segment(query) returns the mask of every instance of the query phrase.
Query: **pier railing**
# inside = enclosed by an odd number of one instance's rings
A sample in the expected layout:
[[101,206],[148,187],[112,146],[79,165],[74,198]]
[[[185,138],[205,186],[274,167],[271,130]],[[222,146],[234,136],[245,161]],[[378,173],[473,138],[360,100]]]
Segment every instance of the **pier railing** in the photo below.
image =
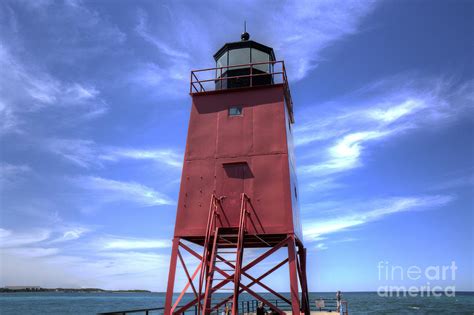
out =
[[118,315],[135,314],[139,313],[140,314],[152,315],[153,314],[164,314],[164,307],[160,307],[160,308],[137,309],[120,311],[108,312],[99,313],[96,315]]
[[[333,312],[337,314],[337,299],[319,298],[311,303],[311,311]],[[135,315],[139,314],[152,315],[164,315],[164,307],[160,307],[158,308],[138,309],[119,311],[99,313],[98,315],[126,315],[131,314]],[[256,300],[245,300],[243,301],[239,301],[239,314],[248,315],[255,314],[260,301]],[[283,300],[282,299],[268,300],[283,311],[291,312],[291,305]],[[341,306],[338,313],[341,315],[347,315],[349,314],[347,301],[341,301]],[[184,312],[183,315],[197,315],[198,313],[197,304],[195,307]],[[219,315],[223,313],[225,306],[221,306],[210,313],[214,315]],[[213,304],[217,305],[219,301],[213,301]],[[266,309],[271,313],[271,309],[265,306]]]

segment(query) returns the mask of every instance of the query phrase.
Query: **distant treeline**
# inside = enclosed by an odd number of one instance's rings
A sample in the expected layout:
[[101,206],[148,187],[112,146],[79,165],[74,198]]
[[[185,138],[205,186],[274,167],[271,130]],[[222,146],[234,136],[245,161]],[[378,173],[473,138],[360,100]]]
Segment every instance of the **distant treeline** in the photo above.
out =
[[98,293],[102,292],[107,293],[149,293],[152,291],[144,290],[107,290],[96,288],[81,288],[77,289],[73,288],[40,288],[34,287],[32,288],[0,288],[0,292],[4,293],[7,292],[52,292],[75,293]]

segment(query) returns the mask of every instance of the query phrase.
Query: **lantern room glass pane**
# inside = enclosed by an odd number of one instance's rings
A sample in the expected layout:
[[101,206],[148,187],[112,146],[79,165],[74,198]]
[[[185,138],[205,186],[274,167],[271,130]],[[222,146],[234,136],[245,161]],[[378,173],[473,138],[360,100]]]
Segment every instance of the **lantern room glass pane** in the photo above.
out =
[[[269,62],[270,60],[270,55],[264,52],[257,49],[252,48],[252,63]],[[269,73],[270,72],[270,68],[269,64],[263,64],[261,65],[257,65],[253,66],[253,68],[261,71]]]
[[[231,50],[229,52],[229,67],[230,65],[249,64],[250,62],[250,48],[241,48],[237,49]],[[231,70],[249,67],[247,66],[242,66],[240,67],[233,67],[228,70]]]
[[[228,58],[228,52],[226,52],[217,60],[216,67],[218,68],[225,67],[229,64],[227,64]],[[217,71],[217,76],[219,77],[221,76],[221,70],[223,75],[227,70],[227,68],[226,68],[221,69],[223,70],[219,69]]]

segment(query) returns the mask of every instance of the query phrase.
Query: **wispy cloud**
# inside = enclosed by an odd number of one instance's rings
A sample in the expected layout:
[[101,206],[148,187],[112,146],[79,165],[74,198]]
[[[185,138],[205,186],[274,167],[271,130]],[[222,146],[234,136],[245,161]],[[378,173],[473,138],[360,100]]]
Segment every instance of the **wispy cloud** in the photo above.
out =
[[43,29],[47,30],[50,35],[42,38],[46,45],[49,55],[45,58],[50,58],[65,63],[71,63],[97,56],[97,54],[106,52],[113,53],[112,49],[118,47],[126,41],[127,37],[125,33],[121,31],[119,27],[111,22],[111,19],[103,16],[100,12],[81,0],[49,1],[51,0],[27,1],[15,1],[22,5],[12,6],[7,3],[5,7],[9,9],[9,14],[5,17],[22,22],[21,16],[29,17],[35,23],[31,26],[25,23],[19,24],[24,31],[30,31],[30,27],[34,27],[40,25]]
[[108,106],[106,102],[99,97],[99,92],[96,87],[76,82],[69,82],[63,81],[40,69],[34,65],[26,65],[12,54],[4,44],[0,44],[0,66],[2,69],[2,75],[0,78],[0,114],[3,119],[1,124],[0,130],[4,133],[20,133],[25,131],[25,117],[35,112],[47,110],[53,108],[59,108],[63,111],[73,112],[85,118],[91,118],[102,114],[106,112]]
[[[358,32],[363,19],[376,8],[376,1],[349,0],[341,3],[327,0],[317,1],[277,2],[263,6],[255,6],[254,1],[241,1],[237,11],[233,2],[215,2],[207,6],[201,6],[198,15],[192,7],[176,2],[170,3],[154,11],[137,10],[137,23],[135,27],[136,34],[147,43],[155,48],[160,57],[152,61],[142,63],[130,77],[133,82],[159,90],[161,95],[180,96],[185,92],[189,69],[199,67],[207,67],[213,63],[212,55],[225,42],[238,41],[241,28],[234,22],[247,20],[252,39],[273,46],[279,59],[285,59],[290,78],[293,82],[302,79],[324,59],[323,53],[324,49],[345,38]],[[205,29],[225,29],[230,36],[223,32],[213,32],[212,36],[206,34]]]
[[65,229],[64,227],[62,234],[58,237],[50,242],[55,243],[57,243],[71,241],[76,240],[80,238],[85,234],[91,231],[90,230],[89,228],[81,227],[76,227],[70,228],[72,227],[66,227]]
[[299,170],[304,173],[314,174],[314,173],[323,175],[346,170],[354,168],[361,165],[360,158],[363,147],[363,143],[372,140],[378,139],[387,136],[390,132],[371,131],[350,133],[337,140],[336,143],[329,147],[327,153],[327,160],[318,164],[302,166]]
[[1,122],[0,129],[0,134],[3,134],[12,131],[17,130],[17,128],[19,128],[20,123],[20,119],[16,116],[14,110],[5,101],[1,100],[0,101],[0,119],[2,123]]
[[[188,80],[188,74],[191,69],[191,62],[197,58],[191,58],[189,47],[185,47],[175,44],[170,33],[177,30],[172,27],[168,28],[168,33],[164,35],[162,31],[158,31],[156,26],[149,22],[148,13],[140,9],[137,12],[137,23],[135,30],[138,36],[154,47],[162,58],[157,61],[142,62],[138,64],[134,72],[130,75],[129,80],[138,86],[147,88],[155,93],[159,93],[160,97],[183,97],[187,88]],[[155,32],[149,28],[155,26]]]
[[98,152],[95,146],[95,142],[90,140],[76,139],[61,139],[58,138],[54,139],[49,139],[45,141],[45,148],[51,152],[76,165],[81,167],[88,168],[93,165],[100,166],[100,161],[97,156]]
[[102,167],[105,162],[116,162],[130,160],[135,160],[148,161],[152,162],[156,165],[162,165],[177,169],[181,168],[182,164],[182,155],[176,151],[168,148],[139,148],[123,147],[101,146],[91,140],[79,139],[48,139],[45,143],[45,148],[51,152],[78,166],[85,168]]
[[143,289],[162,290],[161,280],[167,277],[169,256],[150,252],[126,251],[115,252],[111,251],[105,251],[101,253],[92,253],[88,250],[87,255],[70,255],[59,252],[54,248],[32,248],[30,249],[19,249],[2,251],[2,272],[1,285],[7,285],[13,283],[17,285],[28,285],[32,283],[45,287],[98,287],[106,289]]
[[317,250],[320,251],[328,249],[328,246],[324,243],[318,243],[313,247]]
[[170,242],[165,240],[105,235],[106,236],[94,235],[85,242],[78,242],[70,244],[64,242],[74,240],[86,233],[85,228],[57,227],[51,229],[30,229],[24,232],[0,228],[0,250],[2,261],[2,276],[0,280],[0,285],[27,285],[33,283],[46,287],[98,287],[112,289],[123,289],[138,288],[161,289],[159,280],[166,277],[169,259],[167,255],[158,254],[150,251],[170,247]]
[[326,215],[319,217],[312,216],[304,221],[304,234],[306,240],[313,241],[321,240],[321,237],[334,233],[343,231],[375,221],[380,220],[390,215],[404,212],[429,209],[439,207],[446,205],[452,201],[454,197],[447,195],[435,195],[433,196],[397,197],[366,202],[362,202],[346,201],[345,203],[333,204],[318,204],[303,206],[305,212],[309,212],[318,213],[326,211]]
[[435,123],[439,126],[460,117],[465,113],[472,110],[474,103],[471,96],[465,86],[457,86],[449,80],[420,78],[413,75],[405,74],[376,82],[362,89],[335,101],[308,109],[301,116],[302,120],[295,129],[296,139],[295,145],[309,148],[302,157],[298,171],[303,175],[317,177],[325,176],[349,170],[363,165],[363,152],[373,143],[389,139],[394,136],[402,134],[414,129],[429,126]]
[[142,206],[154,206],[171,205],[175,203],[167,196],[147,186],[134,182],[127,182],[114,180],[92,176],[81,176],[72,179],[79,187],[86,190],[91,194],[93,194],[96,201],[95,204],[98,206],[105,203],[111,203],[121,201],[126,201],[135,203]]
[[311,245],[309,248],[312,248],[318,251],[326,250],[327,249],[331,246],[335,244],[338,244],[352,242],[358,241],[358,239],[357,238],[349,237],[338,239],[329,239],[326,237],[318,236],[310,239]]
[[67,225],[45,229],[31,228],[24,231],[20,231],[0,228],[0,250],[2,261],[2,276],[0,280],[0,285],[14,284],[19,285],[27,285],[32,282],[45,287],[57,286],[74,287],[88,286],[115,289],[146,288],[155,289],[161,288],[158,279],[166,276],[169,259],[167,255],[158,254],[151,251],[170,247],[170,241],[156,238],[142,238],[94,234],[83,242],[71,242],[92,231],[89,228]]
[[15,248],[9,249],[7,250],[9,255],[13,255],[23,257],[33,258],[44,257],[53,256],[59,253],[59,249],[57,248],[53,248],[33,247],[29,247],[27,248]]
[[191,56],[184,50],[180,48],[175,48],[170,46],[167,42],[163,40],[163,36],[159,36],[159,32],[154,35],[149,31],[148,18],[148,14],[143,10],[138,10],[138,23],[135,28],[136,32],[144,39],[148,42],[153,45],[162,53],[173,60],[181,59],[183,61],[184,58],[186,62]]
[[0,161],[0,188],[4,185],[13,183],[14,182],[23,174],[30,172],[31,172],[31,170],[30,166],[22,164],[23,165],[18,165],[6,163],[1,163]]
[[117,252],[110,251],[99,254],[92,257],[62,256],[56,257],[48,261],[48,264],[52,264],[58,268],[74,273],[80,273],[81,277],[76,285],[85,286],[99,287],[107,289],[120,289],[141,288],[156,289],[161,288],[159,281],[167,277],[169,259],[168,255],[159,254],[151,252],[139,252],[135,251]]
[[108,236],[100,239],[94,243],[98,244],[99,249],[106,250],[133,250],[152,249],[156,249],[167,248],[171,247],[171,241],[168,240],[158,239],[136,238],[128,237]]
[[79,239],[82,236],[91,230],[85,227],[68,225],[58,222],[54,222],[54,227],[46,228],[33,228],[23,231],[0,228],[0,247],[5,248],[20,248],[33,247],[40,248],[36,245],[39,243],[47,244],[65,242]]
[[474,172],[470,169],[466,170],[463,170],[463,173],[460,172],[454,176],[446,177],[439,179],[437,183],[433,185],[431,182],[426,184],[429,189],[434,191],[445,190],[452,190],[453,188],[457,188],[470,186],[474,186]]
[[27,232],[15,232],[11,230],[0,228],[0,247],[5,248],[25,246],[35,244],[43,241],[48,239],[51,235],[51,231],[44,229],[34,229]]
[[[273,17],[273,23],[265,23],[271,28],[269,32],[269,43],[275,43],[276,48],[288,65],[291,80],[301,80],[325,58],[323,54],[324,49],[343,39],[348,36],[358,32],[364,17],[373,11],[378,1],[358,1],[360,0],[337,2],[328,0],[318,1],[308,1],[285,2]],[[264,16],[264,11],[257,14]]]
[[103,160],[113,161],[117,161],[126,159],[137,160],[148,160],[157,163],[177,168],[181,168],[182,164],[182,155],[170,149],[142,149],[122,148],[110,147],[105,149],[103,154],[99,158]]

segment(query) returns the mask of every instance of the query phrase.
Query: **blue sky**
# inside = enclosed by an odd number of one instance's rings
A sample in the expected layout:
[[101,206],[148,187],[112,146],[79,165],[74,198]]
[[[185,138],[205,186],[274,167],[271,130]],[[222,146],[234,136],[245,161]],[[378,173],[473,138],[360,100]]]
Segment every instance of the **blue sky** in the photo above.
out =
[[[278,59],[285,59],[295,105],[295,139],[303,229],[308,250],[310,291],[346,290],[375,291],[379,285],[377,263],[382,260],[401,267],[447,265],[454,261],[458,267],[456,279],[438,283],[455,286],[459,290],[474,290],[473,229],[474,190],[473,47],[474,4],[469,1],[276,1],[204,2],[184,1],[2,1],[0,5],[0,248],[0,285],[28,285],[165,290],[166,279],[190,105],[188,90],[189,70],[214,66],[212,55],[223,43],[238,40],[245,19],[252,39],[274,47]],[[286,290],[286,273],[270,280],[277,290]],[[426,278],[413,282],[396,281],[392,284],[426,285]]]

